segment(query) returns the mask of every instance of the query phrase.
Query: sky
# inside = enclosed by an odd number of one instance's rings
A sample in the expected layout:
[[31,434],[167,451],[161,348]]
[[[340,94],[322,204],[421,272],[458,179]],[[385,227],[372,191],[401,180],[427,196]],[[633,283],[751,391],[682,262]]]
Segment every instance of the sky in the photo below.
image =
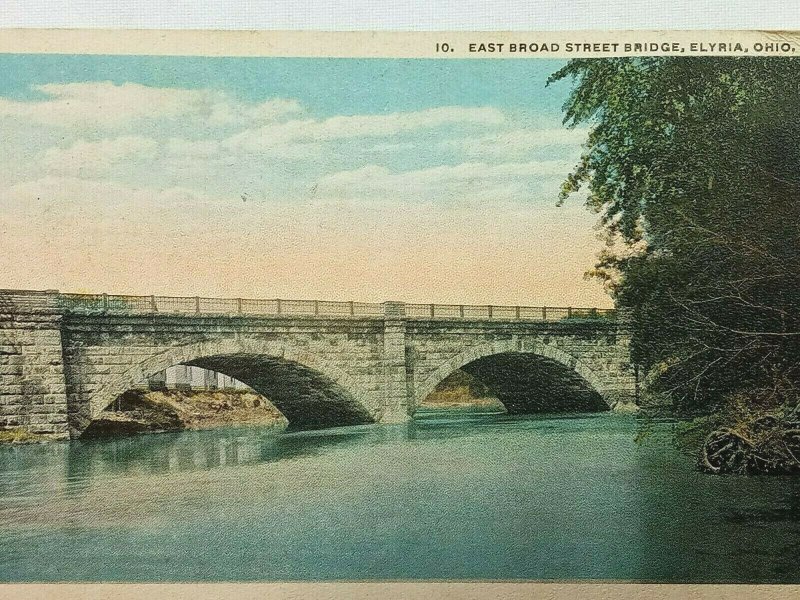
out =
[[549,60],[449,60],[230,58],[41,55],[0,55],[0,256],[0,287],[74,292],[487,304],[610,306],[599,283],[583,278],[601,245],[594,227],[598,217],[585,210],[579,197],[557,208],[559,185],[578,160],[587,131],[562,126],[562,106],[569,90],[569,81],[545,87],[546,78],[563,63]]

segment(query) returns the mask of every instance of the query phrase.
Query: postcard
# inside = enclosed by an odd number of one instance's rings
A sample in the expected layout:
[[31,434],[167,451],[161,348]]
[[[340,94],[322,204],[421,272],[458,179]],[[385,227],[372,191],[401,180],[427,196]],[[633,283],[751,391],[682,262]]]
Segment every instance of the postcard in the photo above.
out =
[[658,593],[750,595],[763,584],[800,585],[800,340],[800,37],[791,32],[336,33],[19,30],[0,36],[0,552],[0,597],[333,597],[527,597],[534,593],[616,597]]

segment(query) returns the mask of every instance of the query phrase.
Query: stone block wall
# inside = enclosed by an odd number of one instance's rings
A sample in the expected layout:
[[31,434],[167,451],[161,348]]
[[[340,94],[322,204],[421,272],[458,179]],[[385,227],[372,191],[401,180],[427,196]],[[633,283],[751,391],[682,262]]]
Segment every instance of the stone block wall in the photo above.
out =
[[67,437],[67,403],[63,364],[61,332],[61,315],[53,300],[53,295],[45,292],[0,292],[0,429],[20,428],[34,433],[49,434],[55,437]]

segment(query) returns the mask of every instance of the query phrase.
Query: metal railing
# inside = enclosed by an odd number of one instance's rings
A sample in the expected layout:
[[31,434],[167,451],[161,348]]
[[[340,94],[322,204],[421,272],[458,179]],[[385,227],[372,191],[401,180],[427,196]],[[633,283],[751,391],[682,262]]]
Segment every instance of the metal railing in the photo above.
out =
[[226,298],[151,296],[139,296],[100,294],[60,294],[62,306],[67,310],[88,311],[118,311],[139,313],[190,314],[221,314],[264,315],[384,316],[384,305],[377,303],[348,302],[308,300]]
[[58,294],[60,303],[65,310],[76,312],[121,312],[147,314],[259,315],[270,316],[380,317],[389,314],[414,319],[482,319],[544,321],[555,321],[567,319],[588,319],[611,318],[616,314],[613,309],[565,307],[544,307],[489,305],[421,304],[392,302],[388,303],[376,303],[309,300],[226,298],[115,295],[107,294]]
[[406,316],[414,318],[450,318],[516,320],[530,320],[552,321],[576,318],[584,319],[597,318],[606,318],[614,316],[615,311],[611,309],[566,307],[540,307],[496,305],[462,305],[440,304],[405,304]]

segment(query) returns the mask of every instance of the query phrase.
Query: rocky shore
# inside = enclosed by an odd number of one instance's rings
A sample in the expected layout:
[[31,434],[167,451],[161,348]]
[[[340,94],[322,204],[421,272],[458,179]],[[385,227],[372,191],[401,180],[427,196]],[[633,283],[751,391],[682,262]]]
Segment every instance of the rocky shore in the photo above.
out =
[[499,399],[490,395],[490,391],[476,379],[467,373],[459,370],[446,379],[425,399],[420,408],[426,410],[451,410],[469,412],[506,412],[506,408]]
[[82,437],[93,438],[161,431],[176,431],[186,429],[204,429],[218,427],[243,425],[285,427],[288,421],[268,400],[251,391],[234,390],[228,391],[191,391],[169,390],[161,391],[129,390],[92,422]]

